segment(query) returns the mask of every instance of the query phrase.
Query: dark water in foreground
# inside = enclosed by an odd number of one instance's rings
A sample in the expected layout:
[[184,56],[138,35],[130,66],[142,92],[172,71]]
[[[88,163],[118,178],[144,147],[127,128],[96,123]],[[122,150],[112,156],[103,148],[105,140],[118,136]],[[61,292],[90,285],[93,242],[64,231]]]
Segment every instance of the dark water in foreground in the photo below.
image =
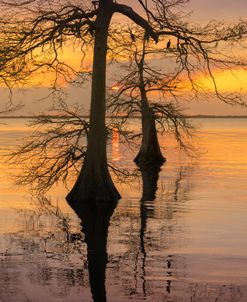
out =
[[[64,200],[66,189],[62,187],[57,187],[45,197],[32,197],[22,188],[16,188],[11,180],[9,168],[2,156],[0,178],[0,302],[18,301],[25,302],[57,301],[82,302],[92,301],[91,288],[95,297],[100,296],[100,301],[116,302],[138,301],[197,302],[247,302],[247,141],[247,119],[203,120],[194,121],[202,125],[198,138],[199,155],[192,160],[182,155],[174,148],[174,144],[165,137],[161,138],[161,145],[166,146],[164,152],[167,158],[167,162],[160,171],[144,172],[142,176],[128,184],[117,184],[123,198],[113,207],[94,208],[85,206],[77,216],[69,207]],[[2,155],[20,138],[29,131],[22,121],[8,120],[8,126],[0,125],[0,151]],[[115,139],[109,147],[109,157],[117,163],[125,167],[134,167],[132,160],[133,156]]]

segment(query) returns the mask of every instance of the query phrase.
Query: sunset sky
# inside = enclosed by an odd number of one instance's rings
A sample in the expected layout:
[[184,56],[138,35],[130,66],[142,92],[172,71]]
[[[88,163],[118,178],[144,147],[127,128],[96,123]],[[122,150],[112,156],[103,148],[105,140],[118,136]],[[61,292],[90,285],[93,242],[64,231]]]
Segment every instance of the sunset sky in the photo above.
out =
[[216,0],[218,1],[212,0],[191,0],[188,6],[193,12],[194,19],[198,21],[208,21],[214,19],[219,19],[227,21],[236,21],[241,17],[246,18],[246,12],[247,4],[245,0]]
[[[229,22],[237,21],[240,17],[244,18],[246,16],[247,4],[246,0],[237,0],[233,1],[227,0],[191,0],[189,4],[185,5],[188,11],[192,11],[192,20],[197,23],[206,23],[213,19]],[[199,101],[187,103],[183,106],[187,108],[189,114],[225,114],[227,115],[232,114],[234,115],[243,114],[247,115],[247,109],[234,108],[213,99],[208,102]],[[43,88],[30,89],[26,88],[24,92],[18,93],[14,93],[14,100],[24,102],[25,106],[22,110],[17,113],[21,114],[38,114],[44,112],[49,105],[44,101],[40,103],[36,101],[47,93],[47,89],[43,87]],[[247,72],[241,71],[235,71],[233,76],[231,72],[225,70],[221,73],[217,73],[216,78],[217,81],[221,90],[229,93],[239,91],[246,92],[247,88]],[[69,103],[81,103],[87,109],[89,108],[90,92],[90,84],[86,84],[82,89],[75,89],[69,92],[68,99]],[[126,1],[124,0],[120,2],[133,6],[132,7],[138,10],[138,5],[136,0]],[[2,101],[7,99],[8,91],[2,88],[0,90]],[[77,55],[75,54],[66,53],[65,56],[72,62],[77,59]],[[210,88],[211,84],[207,80],[203,80],[203,83]],[[123,19],[118,13],[114,18],[115,20]],[[111,79],[111,70],[108,74],[108,78]]]

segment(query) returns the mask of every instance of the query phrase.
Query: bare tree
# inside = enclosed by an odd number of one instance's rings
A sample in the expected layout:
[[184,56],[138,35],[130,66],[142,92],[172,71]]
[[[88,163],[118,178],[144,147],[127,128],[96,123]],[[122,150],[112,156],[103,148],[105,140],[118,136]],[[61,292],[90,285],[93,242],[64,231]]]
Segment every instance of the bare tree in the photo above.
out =
[[[16,73],[15,81],[21,82],[29,78],[34,72],[41,71],[45,72],[49,70],[55,72],[55,84],[59,75],[70,81],[70,74],[76,74],[70,64],[66,64],[61,58],[62,47],[66,45],[73,47],[80,46],[84,55],[87,53],[87,48],[92,46],[94,51],[92,74],[92,87],[90,117],[87,150],[82,169],[74,186],[67,197],[68,202],[72,203],[92,200],[97,202],[118,200],[120,196],[113,183],[107,167],[106,146],[106,134],[105,119],[106,99],[105,94],[107,51],[108,39],[112,17],[116,13],[120,13],[145,30],[147,36],[158,42],[160,36],[167,36],[177,40],[177,47],[180,51],[180,64],[187,73],[190,79],[194,70],[191,66],[190,58],[191,54],[200,61],[204,58],[201,63],[203,70],[207,72],[213,81],[217,95],[223,100],[233,104],[237,103],[243,105],[243,101],[230,96],[224,97],[218,92],[212,72],[213,66],[243,66],[243,64],[226,56],[221,56],[216,53],[217,48],[213,47],[217,44],[228,42],[230,45],[245,38],[247,32],[245,22],[239,22],[236,26],[230,27],[217,26],[210,24],[205,27],[193,27],[183,22],[179,22],[177,13],[172,13],[173,8],[186,2],[182,0],[167,1],[159,0],[153,0],[147,1],[137,0],[145,15],[136,12],[130,7],[112,0],[86,1],[77,1],[73,4],[66,0],[50,1],[38,0],[22,1],[14,1],[1,1],[2,14],[0,26],[0,34],[2,45],[0,50],[3,55],[2,67],[8,74],[2,77],[7,85],[11,85],[12,77],[8,78],[9,73]],[[196,83],[191,81],[194,88]],[[197,65],[193,62],[192,67]]]
[[[125,32],[125,38],[121,38],[118,44],[122,46],[122,52],[126,52],[129,58],[129,62],[123,62],[119,61],[118,64],[125,70],[125,74],[121,77],[113,87],[108,102],[108,109],[111,115],[117,115],[123,122],[130,118],[141,116],[142,122],[142,143],[138,154],[134,160],[138,165],[149,164],[162,164],[165,160],[161,152],[156,131],[164,132],[173,134],[181,147],[187,151],[190,149],[189,138],[192,138],[193,127],[180,107],[176,94],[177,86],[180,82],[177,73],[169,73],[155,66],[150,58],[153,55],[164,55],[164,49],[159,49],[148,41],[145,32],[138,30],[138,28],[131,26],[126,29],[122,27],[120,31]],[[117,52],[121,52],[119,45]],[[157,94],[159,99],[157,102]]]

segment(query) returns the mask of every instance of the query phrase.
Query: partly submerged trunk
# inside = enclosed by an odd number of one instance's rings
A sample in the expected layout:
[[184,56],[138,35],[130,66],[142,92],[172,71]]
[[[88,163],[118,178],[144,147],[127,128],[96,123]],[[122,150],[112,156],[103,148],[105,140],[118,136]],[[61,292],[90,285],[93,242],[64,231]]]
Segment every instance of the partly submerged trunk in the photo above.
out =
[[143,101],[142,99],[142,106],[141,110],[142,116],[142,133],[143,133],[141,146],[139,152],[135,158],[134,160],[138,166],[149,164],[148,165],[152,164],[157,165],[161,164],[165,162],[165,158],[163,156],[159,145],[156,128],[154,115],[152,109],[148,106],[148,101],[144,99]]
[[82,169],[74,186],[66,199],[71,204],[77,202],[89,201],[104,202],[111,202],[120,199],[120,196],[112,181],[111,177],[108,170],[106,151],[106,137],[105,114],[106,99],[105,95],[106,77],[106,64],[107,44],[108,30],[112,15],[112,0],[101,0],[99,4],[99,11],[97,16],[96,25],[95,36],[94,55],[91,98],[90,121],[90,127],[88,139],[87,153],[84,162]]

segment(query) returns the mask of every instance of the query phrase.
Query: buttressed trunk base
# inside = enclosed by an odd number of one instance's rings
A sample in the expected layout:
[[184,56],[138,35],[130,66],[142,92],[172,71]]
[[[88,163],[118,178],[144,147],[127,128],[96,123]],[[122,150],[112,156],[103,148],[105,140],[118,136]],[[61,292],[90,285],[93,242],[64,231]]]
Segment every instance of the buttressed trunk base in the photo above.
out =
[[103,203],[118,201],[121,197],[114,185],[110,175],[106,164],[101,165],[96,163],[94,168],[87,168],[88,163],[85,162],[81,172],[74,186],[66,198],[67,202],[71,205],[78,203],[84,202]]
[[145,165],[159,165],[163,164],[166,160],[163,156],[159,145],[156,128],[155,123],[155,119],[152,110],[149,108],[144,108],[142,111],[142,128],[143,134],[141,147],[138,154],[137,155],[134,160],[138,166]]

